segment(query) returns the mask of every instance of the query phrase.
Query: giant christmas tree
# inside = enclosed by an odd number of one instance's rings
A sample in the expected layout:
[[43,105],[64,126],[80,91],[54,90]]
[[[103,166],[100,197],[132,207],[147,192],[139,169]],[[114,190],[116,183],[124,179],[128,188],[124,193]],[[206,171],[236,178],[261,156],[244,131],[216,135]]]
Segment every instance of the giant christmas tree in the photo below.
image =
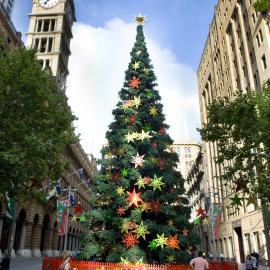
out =
[[146,46],[142,25],[145,21],[145,16],[138,16],[134,19],[138,22],[136,41],[131,53],[131,61],[127,70],[123,87],[119,93],[120,100],[113,112],[114,120],[110,125],[106,136],[108,143],[102,150],[101,170],[99,175],[92,185],[93,208],[89,217],[89,232],[83,237],[84,248],[81,254],[83,258],[112,262],[151,262],[155,261],[160,263],[171,262],[183,262],[189,260],[189,251],[196,242],[197,238],[193,235],[188,220],[191,212],[187,205],[188,201],[184,197],[184,181],[179,172],[175,171],[178,156],[172,152],[172,140],[166,132],[168,126],[164,123],[165,119],[162,110],[161,98],[156,88],[156,79]]

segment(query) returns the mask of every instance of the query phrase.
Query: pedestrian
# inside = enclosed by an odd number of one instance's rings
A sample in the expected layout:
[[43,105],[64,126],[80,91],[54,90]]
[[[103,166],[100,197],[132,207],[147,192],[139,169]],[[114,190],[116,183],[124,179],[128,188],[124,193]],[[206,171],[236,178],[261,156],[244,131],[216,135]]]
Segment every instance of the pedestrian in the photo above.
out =
[[69,251],[65,250],[64,250],[62,254],[62,256],[63,260],[64,260],[60,266],[59,270],[71,270],[71,267],[69,262],[70,260],[70,256]]
[[208,269],[209,265],[207,261],[208,260],[206,260],[201,256],[203,256],[203,252],[201,251],[198,252],[198,257],[191,260],[190,265],[193,268],[191,269],[198,270],[204,270]]
[[1,267],[0,269],[3,270],[8,270],[10,265],[10,259],[6,253],[5,253],[1,263],[1,265],[0,263]]
[[252,266],[253,268],[251,269],[256,270],[257,270],[257,259],[252,255],[254,255],[253,252],[250,256],[252,262]]
[[259,253],[253,250],[253,253],[252,251],[251,255],[256,258],[257,267],[258,269],[259,261]]
[[223,261],[224,259],[224,255],[222,251],[220,254],[220,260]]
[[208,254],[209,260],[213,261],[212,260],[213,258],[213,254],[211,250]]
[[248,270],[252,270],[253,268],[253,261],[250,256],[251,255],[247,255],[245,263],[245,267],[247,267],[244,269]]

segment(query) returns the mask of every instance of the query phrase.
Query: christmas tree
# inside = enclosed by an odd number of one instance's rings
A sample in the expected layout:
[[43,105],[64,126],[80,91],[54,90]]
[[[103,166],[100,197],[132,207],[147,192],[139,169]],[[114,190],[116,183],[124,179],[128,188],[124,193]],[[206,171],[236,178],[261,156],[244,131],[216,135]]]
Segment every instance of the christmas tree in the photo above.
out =
[[119,93],[120,100],[113,112],[114,120],[110,125],[106,136],[108,143],[103,147],[100,174],[92,185],[93,208],[89,215],[89,232],[83,237],[84,247],[81,254],[82,258],[113,262],[187,262],[190,258],[190,250],[198,242],[196,236],[192,234],[189,222],[190,209],[187,205],[188,201],[184,196],[184,181],[180,173],[175,170],[178,158],[172,150],[173,141],[167,133],[168,126],[164,123],[165,119],[162,109],[161,98],[156,88],[156,79],[146,46],[142,23],[146,20],[144,16],[136,16],[136,22],[138,23],[136,41],[131,53],[131,61],[127,70],[123,87]]

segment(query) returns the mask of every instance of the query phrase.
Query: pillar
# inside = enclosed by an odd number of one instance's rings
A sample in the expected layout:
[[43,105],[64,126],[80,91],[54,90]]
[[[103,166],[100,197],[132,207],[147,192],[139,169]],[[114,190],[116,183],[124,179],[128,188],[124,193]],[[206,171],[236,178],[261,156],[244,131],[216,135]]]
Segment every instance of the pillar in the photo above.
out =
[[45,237],[44,244],[44,249],[42,253],[42,255],[48,256],[52,256],[53,255],[52,252],[52,247],[53,233],[53,229],[49,228],[45,230],[45,235],[44,239]]
[[52,248],[52,255],[55,256],[59,256],[60,252],[60,250],[58,248],[58,243],[60,235],[59,237],[58,235],[58,231],[55,227],[53,230]]
[[31,248],[31,252],[33,257],[41,257],[40,245],[41,239],[41,225],[37,224],[34,224],[33,226],[32,235]]
[[32,226],[31,225],[24,222],[22,226],[22,228],[20,242],[19,251],[18,249],[17,254],[18,256],[27,257],[31,257],[31,251],[29,247],[29,245],[27,249],[26,244],[27,235],[28,233],[28,229],[27,231],[28,225],[32,230]]

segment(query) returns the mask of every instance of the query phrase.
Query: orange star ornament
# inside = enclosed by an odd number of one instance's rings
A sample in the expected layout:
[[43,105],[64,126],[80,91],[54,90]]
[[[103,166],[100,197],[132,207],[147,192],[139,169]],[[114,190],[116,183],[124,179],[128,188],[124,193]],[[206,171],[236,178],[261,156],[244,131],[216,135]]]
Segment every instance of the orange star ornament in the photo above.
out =
[[177,235],[173,236],[170,236],[167,241],[167,245],[171,248],[176,249],[180,249],[179,245],[179,241],[177,237]]
[[139,203],[143,203],[143,201],[140,197],[141,192],[136,193],[135,187],[132,192],[127,192],[129,197],[128,199],[129,201],[129,207],[132,207],[130,206],[135,205],[135,207],[139,207],[138,206]]
[[135,244],[139,243],[139,242],[136,237],[137,236],[131,233],[130,233],[126,235],[124,240],[122,241],[126,246],[127,248],[130,247],[134,246]]
[[129,86],[134,89],[139,87],[140,81],[140,79],[135,77],[135,76],[131,79],[133,80],[129,80]]
[[118,216],[121,216],[125,214],[126,209],[124,207],[120,206],[117,208],[117,212]]

